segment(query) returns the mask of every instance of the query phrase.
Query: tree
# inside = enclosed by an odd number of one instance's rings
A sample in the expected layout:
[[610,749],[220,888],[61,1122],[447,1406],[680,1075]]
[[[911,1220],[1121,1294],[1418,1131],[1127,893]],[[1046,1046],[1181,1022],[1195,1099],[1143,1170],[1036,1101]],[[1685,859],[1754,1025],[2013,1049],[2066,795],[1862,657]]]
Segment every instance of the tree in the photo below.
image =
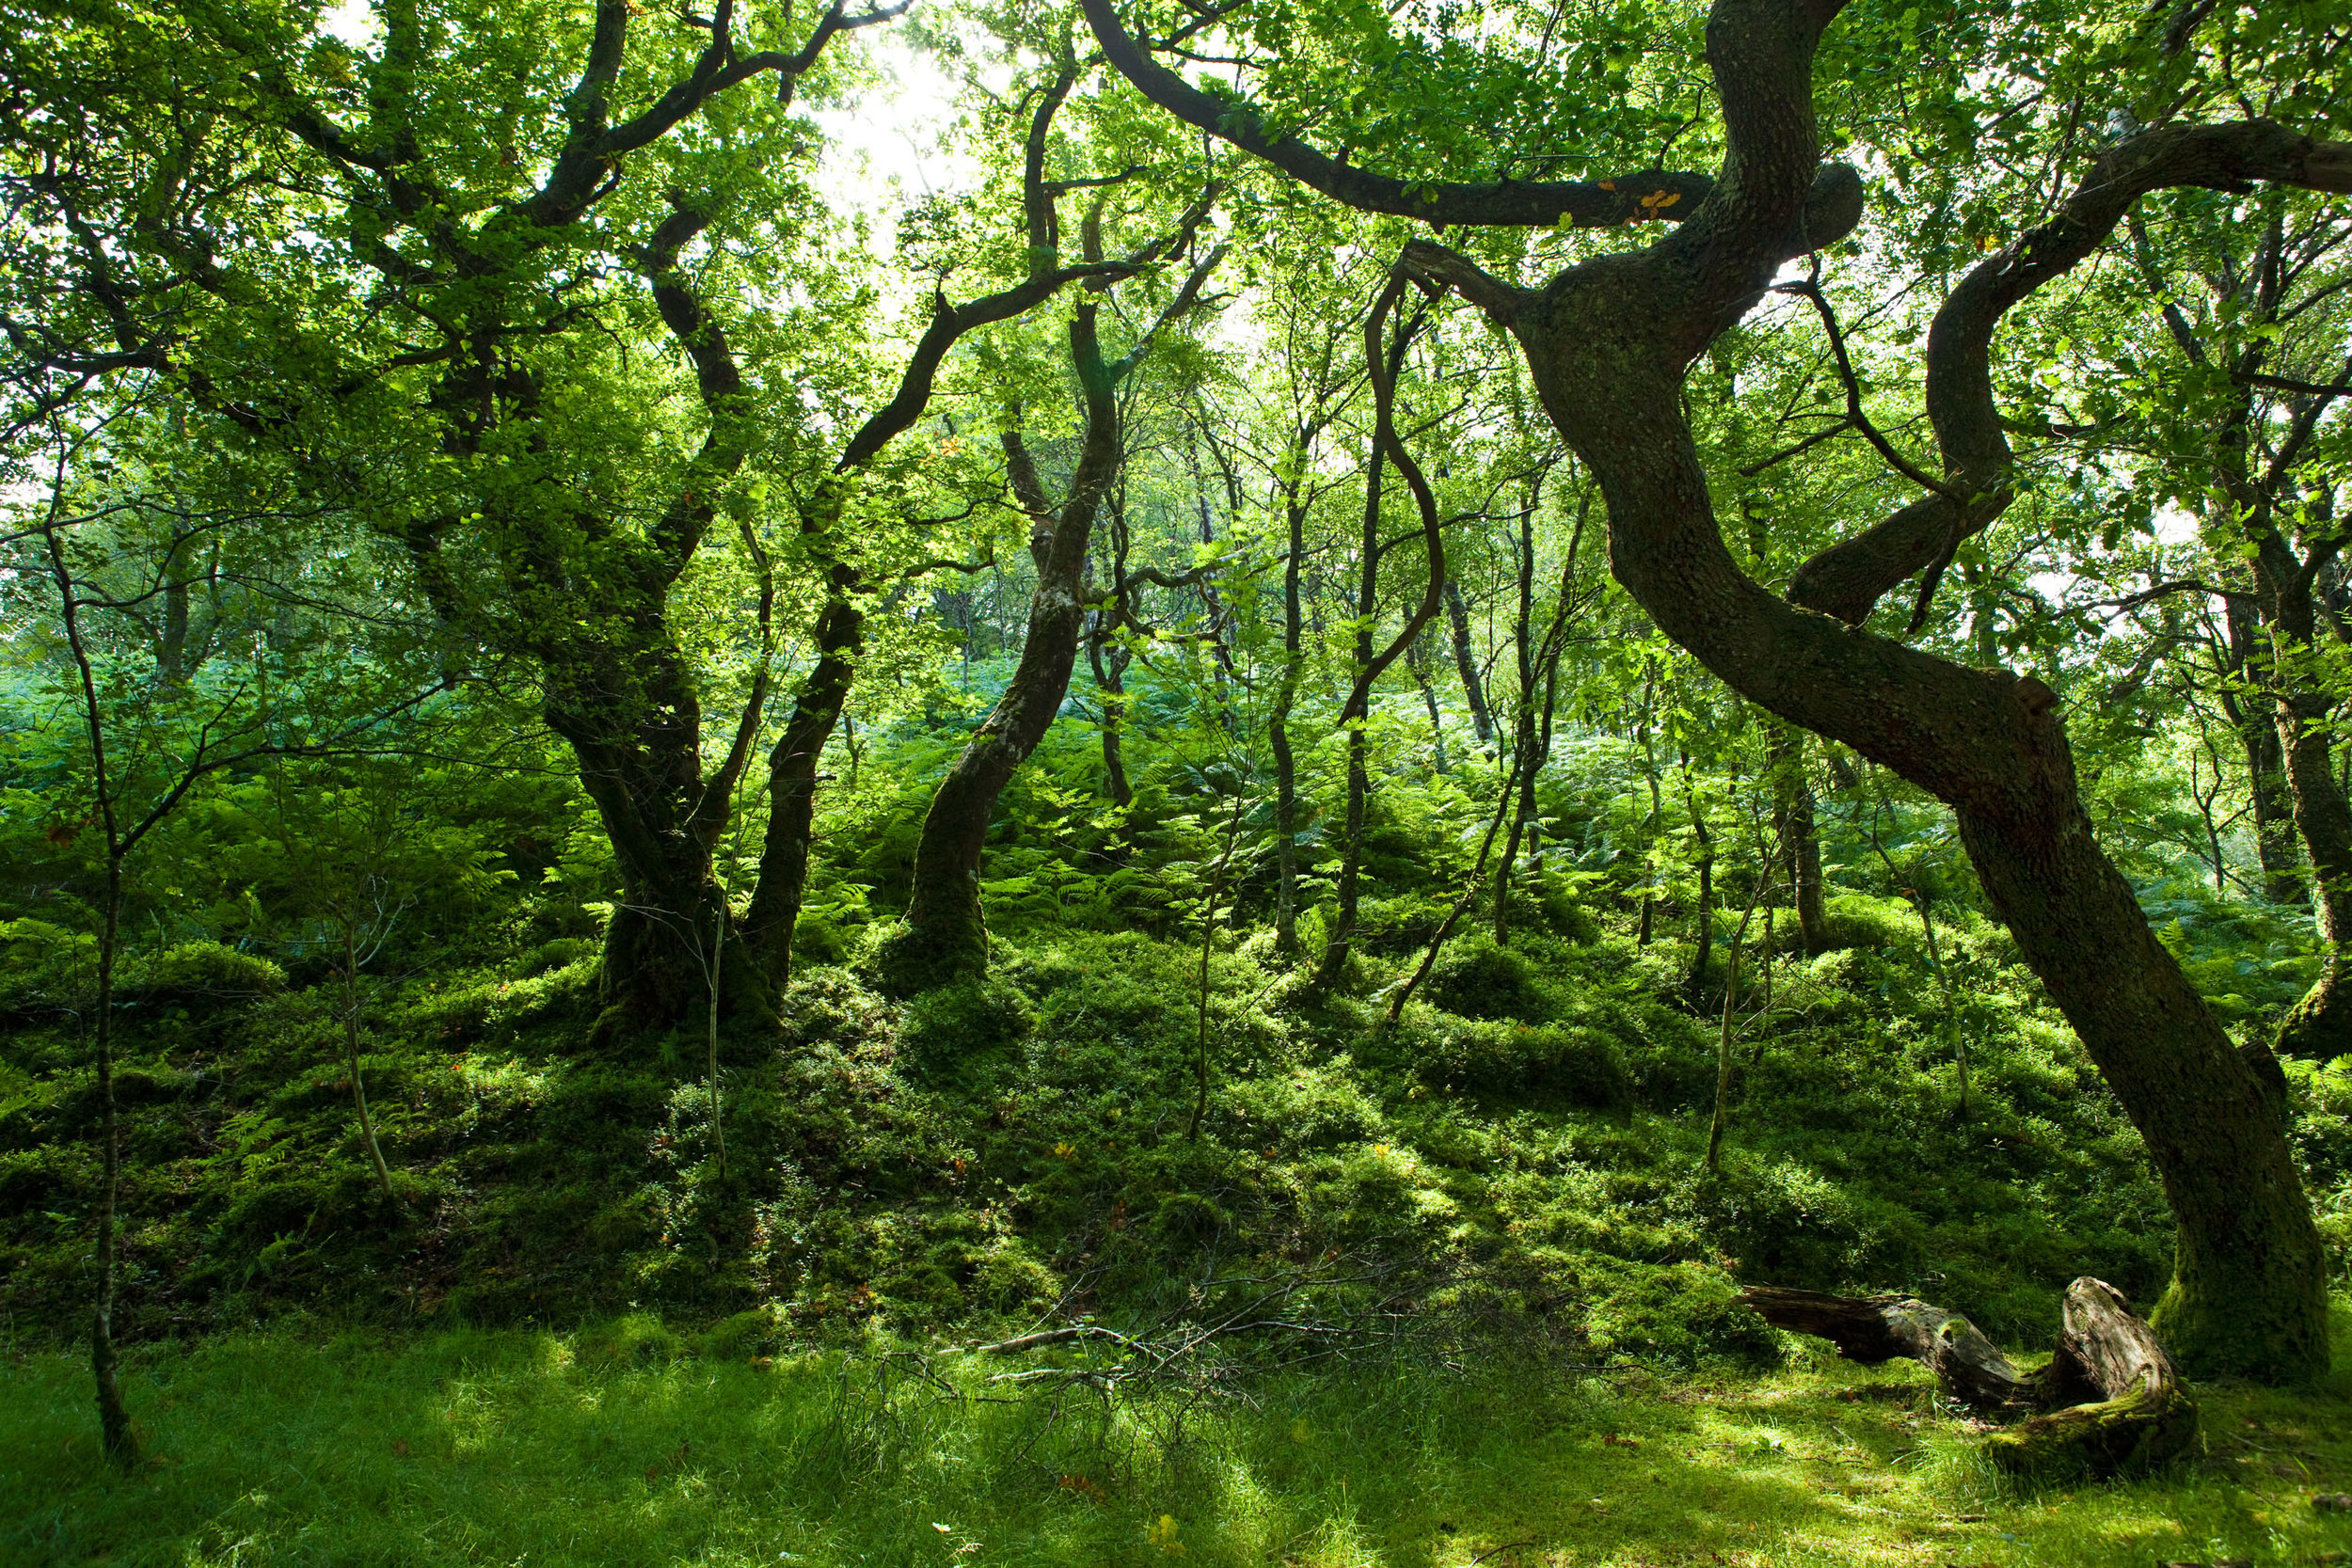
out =
[[[1927,345],[1928,406],[1945,464],[1941,477],[1912,473],[1925,497],[1808,561],[1782,600],[1743,573],[1725,546],[1681,401],[1691,363],[1763,298],[1787,261],[1834,245],[1863,218],[1866,185],[1849,165],[1823,162],[1815,117],[1815,67],[1852,69],[1845,53],[1820,59],[1835,0],[1716,0],[1708,12],[1706,60],[1720,108],[1721,172],[1716,178],[1647,170],[1603,180],[1470,184],[1381,175],[1273,130],[1253,108],[1206,95],[1155,62],[1106,0],[1086,0],[1087,15],[1113,65],[1153,103],[1340,201],[1444,225],[1611,224],[1681,217],[1681,225],[1646,247],[1600,254],[1525,288],[1432,241],[1410,242],[1402,265],[1428,288],[1459,293],[1518,341],[1554,424],[1598,482],[1609,509],[1614,575],[1663,630],[1750,702],[1883,763],[1949,804],[1987,894],[2140,1131],[2180,1226],[2176,1275],[2155,1320],[2192,1370],[2299,1381],[2327,1367],[2324,1273],[2316,1231],[2265,1088],[2155,937],[2084,815],[2056,698],[2038,678],[1962,667],[1862,627],[1881,597],[1923,572],[1926,599],[1958,543],[1987,526],[2010,500],[2011,460],[1990,374],[1992,340],[2006,310],[2092,253],[2142,194],[2180,184],[2232,189],[2260,182],[2352,191],[2352,144],[2323,142],[2269,119],[2171,123],[2126,136],[2098,153],[2056,218],[2030,228],[1968,273],[1942,304]],[[2147,71],[2163,64],[2148,43],[2119,61]]]
[[99,829],[95,986],[89,1012],[102,1158],[89,1343],[103,1450],[118,1469],[135,1466],[139,1446],[119,1389],[114,1323],[118,1274],[120,1139],[114,1082],[114,1031],[126,887],[135,856],[205,781],[268,757],[336,755],[378,742],[385,727],[414,713],[448,683],[430,677],[403,692],[402,680],[418,673],[385,649],[368,649],[340,679],[328,660],[303,661],[307,640],[285,625],[285,603],[247,592],[221,601],[245,623],[234,637],[224,624],[211,628],[223,650],[243,641],[247,660],[204,659],[189,650],[185,623],[167,613],[164,659],[142,610],[189,586],[184,563],[189,541],[231,531],[262,533],[284,519],[252,513],[198,515],[147,500],[134,484],[109,496],[78,476],[93,447],[120,442],[106,418],[78,428],[49,408],[53,459],[31,525],[8,540],[32,555],[0,577],[20,600],[38,584],[52,596],[48,615],[27,605],[21,613],[47,620],[56,637],[46,658],[80,737],[67,785],[56,792],[69,839],[87,825]]
[[[918,843],[905,931],[884,961],[901,985],[918,987],[985,971],[988,951],[977,881],[989,821],[1004,785],[1035,748],[1062,705],[1089,613],[1085,587],[1093,523],[1125,457],[1119,389],[1144,360],[1158,334],[1193,309],[1224,251],[1218,246],[1202,255],[1164,309],[1120,358],[1106,360],[1099,330],[1100,296],[1111,284],[1103,277],[1081,297],[1069,325],[1070,356],[1082,413],[1077,457],[1061,501],[1053,501],[1016,420],[1000,436],[1013,494],[1031,525],[1030,548],[1038,571],[1020,659],[1005,692],[934,793]],[[1189,247],[1209,209],[1206,196],[1181,218],[1172,235],[1148,242],[1127,263],[1129,273]],[[1104,265],[1098,203],[1085,224],[1085,262],[1098,269]]]

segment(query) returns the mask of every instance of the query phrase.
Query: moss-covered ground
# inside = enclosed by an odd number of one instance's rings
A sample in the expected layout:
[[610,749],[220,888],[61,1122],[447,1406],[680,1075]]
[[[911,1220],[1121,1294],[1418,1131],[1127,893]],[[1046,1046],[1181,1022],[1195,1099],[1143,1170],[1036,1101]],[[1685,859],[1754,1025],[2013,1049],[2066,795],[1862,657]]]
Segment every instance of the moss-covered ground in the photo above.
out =
[[997,1382],[1002,1357],[833,1350],[754,1359],[710,1344],[699,1354],[639,1323],[577,1332],[441,1332],[419,1337],[250,1335],[139,1352],[126,1387],[155,1457],[137,1477],[114,1480],[95,1462],[84,1370],[60,1354],[16,1358],[0,1399],[0,1560],[12,1564],[703,1564],[1261,1563],[1463,1568],[1470,1564],[2121,1564],[2334,1561],[2352,1549],[2352,1517],[2312,1504],[2352,1485],[2352,1375],[2305,1396],[2207,1388],[2205,1451],[2156,1479],[2019,1494],[1994,1479],[1915,1367],[1860,1370],[1801,1349],[1783,1370],[1758,1374],[1591,1370],[1495,1352],[1457,1370],[1426,1356],[1393,1356],[1115,1394]]
[[[1212,944],[1207,1004],[1209,1093],[1197,1129],[1200,949],[1137,933],[1011,933],[989,979],[898,1002],[868,989],[852,959],[795,983],[783,1029],[734,1030],[722,1043],[726,1162],[717,1158],[700,1037],[597,1042],[595,960],[569,947],[388,985],[372,1000],[362,1061],[395,1191],[385,1200],[363,1154],[328,987],[189,956],[134,989],[124,1013],[126,1393],[155,1462],[128,1481],[103,1473],[79,1359],[97,1173],[87,1049],[70,1021],[24,1003],[0,1053],[0,1562],[56,1563],[1282,1562],[1430,1564],[2300,1562],[2352,1549],[2352,1520],[2312,1502],[2352,1488],[2352,1371],[2310,1393],[2204,1388],[2206,1446],[2190,1464],[2110,1486],[2008,1490],[1915,1368],[1855,1369],[1767,1327],[1737,1303],[1740,1282],[1910,1291],[1966,1312],[2020,1354],[2047,1350],[2066,1281],[2094,1273],[2145,1306],[2168,1274],[2169,1226],[2135,1134],[1996,927],[1969,916],[1947,932],[1958,1008],[1945,1013],[1903,904],[1843,899],[1840,950],[1777,962],[1735,1011],[1732,1128],[1719,1173],[1703,1161],[1722,1022],[1721,971],[1691,984],[1684,944],[1641,944],[1567,904],[1531,908],[1510,952],[1462,939],[1395,1029],[1379,1025],[1379,994],[1413,959],[1409,933],[1376,933],[1344,995],[1308,998],[1260,930]],[[2341,1278],[2352,1221],[2352,1068],[2289,1064],[2294,1134]],[[1067,1346],[1011,1358],[947,1346],[1088,1316],[1166,1347],[1210,1325],[1235,1326],[1153,1375],[1117,1385],[1009,1372],[1094,1366]],[[2176,921],[2167,935],[2195,963],[2200,934]],[[43,961],[21,930],[11,962]]]

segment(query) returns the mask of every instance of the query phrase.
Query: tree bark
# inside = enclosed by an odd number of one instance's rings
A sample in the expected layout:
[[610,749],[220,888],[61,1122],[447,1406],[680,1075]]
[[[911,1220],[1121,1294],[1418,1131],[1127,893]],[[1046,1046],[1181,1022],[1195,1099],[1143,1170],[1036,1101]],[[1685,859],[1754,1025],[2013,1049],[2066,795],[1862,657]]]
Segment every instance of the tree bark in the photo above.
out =
[[1513,647],[1518,686],[1511,742],[1516,765],[1522,752],[1528,762],[1515,767],[1518,795],[1495,874],[1492,936],[1496,946],[1508,945],[1510,927],[1509,896],[1523,840],[1536,826],[1534,758],[1538,750],[1536,689],[1537,660],[1533,626],[1535,562],[1533,521],[1540,495],[1539,483],[1532,483],[1520,512],[1515,546],[1517,588],[1513,630]]
[[1268,722],[1269,744],[1274,756],[1276,776],[1276,950],[1285,958],[1295,957],[1300,949],[1296,927],[1298,871],[1298,805],[1295,759],[1290,735],[1290,718],[1295,705],[1303,659],[1301,584],[1305,503],[1295,492],[1286,501],[1288,546],[1283,573],[1283,665]]
[[1904,1296],[1852,1298],[1772,1287],[1749,1287],[1741,1300],[1777,1327],[1830,1339],[1846,1358],[1870,1366],[1893,1359],[1915,1359],[1931,1369],[1948,1396],[1982,1414],[1999,1418],[2029,1418],[1986,1437],[1985,1453],[1995,1465],[2013,1474],[2051,1480],[2086,1472],[2094,1477],[2145,1473],[2188,1451],[2197,1440],[2199,1414],[2150,1325],[2131,1314],[2120,1291],[2088,1275],[2073,1281],[2065,1294],[2060,1339],[2049,1365],[2033,1374],[2022,1374],[1966,1318]]
[[1408,651],[1406,661],[1429,716],[1435,775],[1443,776],[1449,771],[1440,705],[1430,676],[1426,631]]
[[96,1084],[102,1115],[102,1183],[95,1241],[98,1275],[93,1295],[90,1346],[103,1453],[116,1469],[126,1473],[137,1467],[140,1446],[120,1394],[118,1354],[113,1324],[119,1271],[118,1219],[120,1189],[119,1128],[113,1073],[112,1031],[115,971],[119,955],[121,892],[120,856],[109,854],[98,963],[94,1048]]
[[1016,431],[1002,437],[1016,495],[1031,517],[1040,572],[1028,612],[1027,632],[1013,676],[993,710],[937,787],[918,841],[904,930],[879,958],[887,983],[903,991],[918,990],[986,972],[988,948],[978,880],[986,836],[1001,790],[1044,736],[1066,696],[1088,613],[1083,587],[1094,520],[1124,458],[1118,385],[1141,360],[1160,327],[1191,309],[1222,253],[1216,250],[1197,264],[1167,309],[1120,361],[1104,362],[1097,330],[1098,306],[1089,298],[1073,310],[1069,340],[1085,413],[1080,453],[1064,500],[1054,508]]
[[[836,538],[853,478],[924,415],[947,353],[970,331],[1021,315],[1081,278],[1104,281],[1132,276],[1161,254],[1156,245],[1125,261],[1106,263],[1093,257],[1077,268],[1060,266],[1056,191],[1043,178],[1052,119],[1075,84],[1075,65],[1065,60],[1032,110],[1025,146],[1023,206],[1029,267],[1023,281],[959,307],[936,293],[925,330],[911,352],[892,399],[861,424],[801,517],[802,538],[826,565],[826,595],[817,630],[817,657],[770,760],[771,816],[762,849],[760,881],[745,921],[755,971],[780,996],[790,976],[792,935],[808,880],[816,793],[823,751],[842,713],[863,646],[864,612],[858,600],[868,586]],[[1206,207],[1197,208],[1180,235],[1188,235]]]
[[[1365,736],[1372,692],[1380,675],[1418,638],[1438,608],[1446,566],[1436,500],[1423,474],[1393,428],[1395,384],[1422,315],[1402,322],[1384,347],[1382,338],[1387,319],[1407,285],[1404,272],[1394,270],[1363,328],[1367,372],[1375,395],[1373,449],[1367,468],[1355,649],[1355,678],[1338,718],[1348,732],[1346,833],[1338,890],[1339,903],[1311,985],[1318,991],[1333,988],[1343,976],[1353,945],[1359,916],[1362,832],[1369,784]],[[1376,654],[1372,645],[1372,622],[1376,610],[1381,546],[1379,526],[1384,464],[1392,464],[1414,499],[1422,525],[1428,577],[1422,599],[1395,638]]]
[[[2080,801],[2056,696],[2033,678],[1964,668],[1775,599],[1739,570],[1725,548],[1678,399],[1684,370],[1703,346],[1746,309],[1788,254],[1851,228],[1862,193],[1850,171],[1818,168],[1807,76],[1819,24],[1804,7],[1781,0],[1717,0],[1708,41],[1735,151],[1706,208],[1653,248],[1572,268],[1538,293],[1471,278],[1472,297],[1518,337],[1554,421],[1600,483],[1609,505],[1614,574],[1666,634],[1759,706],[1883,763],[1949,804],[1988,895],[2139,1130],[2180,1224],[2175,1282],[2157,1310],[2158,1323],[2197,1370],[2296,1382],[2324,1370],[2328,1361],[2322,1252],[2294,1164],[2258,1081],[2149,927],[2128,884],[2101,852]],[[1906,522],[1823,574],[1850,605],[1919,557]],[[1462,287],[1462,261],[1431,255],[1424,275]],[[1956,432],[1968,422],[1937,405]]]
[[1374,653],[1372,622],[1376,610],[1381,546],[1379,524],[1385,450],[1376,439],[1366,469],[1366,498],[1359,550],[1359,568],[1353,651],[1358,676],[1355,689],[1340,718],[1346,729],[1345,801],[1341,863],[1336,885],[1337,902],[1312,983],[1319,990],[1329,989],[1343,978],[1359,920],[1361,847],[1369,788],[1366,749],[1370,688],[1361,673],[1372,667]]
[[1480,745],[1485,748],[1492,743],[1492,721],[1472,643],[1469,610],[1457,580],[1449,577],[1444,585],[1445,605],[1451,626],[1453,652]]
[[1688,755],[1681,757],[1683,791],[1697,847],[1698,888],[1692,958],[1683,985],[1686,998],[1694,1008],[1703,1006],[1708,968],[1712,958],[1714,903],[1714,857],[1712,837],[1695,792]]
[[815,808],[823,751],[843,712],[863,646],[864,614],[857,602],[858,573],[837,562],[828,570],[826,601],[816,628],[816,658],[796,697],[794,706],[768,759],[769,818],[762,844],[757,884],[742,923],[747,956],[779,997],[790,981],[793,934],[805,895],[813,844]]
[[[1001,789],[1043,736],[1064,700],[1087,615],[1081,587],[1093,516],[1120,456],[1119,420],[1108,384],[1085,388],[1089,423],[1069,497],[1057,512],[1032,511],[1051,527],[1051,538],[1031,600],[1023,651],[1004,693],[935,791],[918,842],[906,930],[887,958],[888,978],[897,989],[913,991],[986,972],[987,936],[978,886],[985,839]],[[1087,305],[1073,323],[1073,339],[1093,336],[1093,306]],[[1042,509],[1042,498],[1033,493],[1024,502]],[[1018,449],[1018,436],[1006,434],[1009,451]]]
[[2264,637],[2258,607],[2239,595],[2223,599],[2227,641],[2217,652],[2224,675],[2243,686],[2225,686],[2220,694],[2222,706],[2243,748],[2249,784],[2249,797],[2265,896],[2275,903],[2307,902],[2303,864],[2285,781],[2280,732],[2272,715],[2265,710],[2261,679]]
[[1089,636],[1089,664],[1095,677],[1103,715],[1101,747],[1104,771],[1104,793],[1118,814],[1121,825],[1118,833],[1122,859],[1129,846],[1127,821],[1133,803],[1133,791],[1124,762],[1122,742],[1127,699],[1122,679],[1128,660],[1127,650],[1113,640],[1114,622],[1110,614],[1098,615]]
[[1773,725],[1770,754],[1785,869],[1789,879],[1802,948],[1808,957],[1826,951],[1828,942],[1820,847],[1816,813],[1816,797],[1804,769],[1804,732],[1787,725]]

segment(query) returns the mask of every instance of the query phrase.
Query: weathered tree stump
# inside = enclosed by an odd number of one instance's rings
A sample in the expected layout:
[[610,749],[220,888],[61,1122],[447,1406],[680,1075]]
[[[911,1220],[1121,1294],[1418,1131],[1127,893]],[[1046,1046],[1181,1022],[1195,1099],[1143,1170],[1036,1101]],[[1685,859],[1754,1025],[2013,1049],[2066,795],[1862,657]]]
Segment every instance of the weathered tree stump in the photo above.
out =
[[2138,1471],[2163,1464],[2189,1448],[2197,1432],[2197,1409],[2148,1323],[2132,1314],[2120,1291],[2087,1275],[2073,1282],[2065,1295],[2060,1340],[2047,1367],[2025,1375],[1965,1318],[1906,1296],[1845,1297],[1762,1285],[1742,1291],[1744,1303],[1775,1326],[1829,1339],[1846,1358],[1870,1365],[1899,1358],[1917,1360],[1933,1371],[1947,1395],[1986,1418],[2024,1419],[1986,1438],[1987,1458],[2012,1474],[2037,1476],[2087,1472],[2099,1477]]

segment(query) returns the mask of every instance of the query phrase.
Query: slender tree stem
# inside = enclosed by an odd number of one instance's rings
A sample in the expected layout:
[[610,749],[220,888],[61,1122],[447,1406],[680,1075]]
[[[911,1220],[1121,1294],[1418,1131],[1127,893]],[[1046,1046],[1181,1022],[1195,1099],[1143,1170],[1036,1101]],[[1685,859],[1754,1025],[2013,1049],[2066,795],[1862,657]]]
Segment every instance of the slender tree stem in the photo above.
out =
[[358,979],[357,936],[352,920],[347,915],[342,922],[345,958],[343,969],[345,1039],[347,1061],[361,1128],[381,1191],[388,1203],[394,1202],[394,1194],[365,1095],[360,1060],[361,1002]]

